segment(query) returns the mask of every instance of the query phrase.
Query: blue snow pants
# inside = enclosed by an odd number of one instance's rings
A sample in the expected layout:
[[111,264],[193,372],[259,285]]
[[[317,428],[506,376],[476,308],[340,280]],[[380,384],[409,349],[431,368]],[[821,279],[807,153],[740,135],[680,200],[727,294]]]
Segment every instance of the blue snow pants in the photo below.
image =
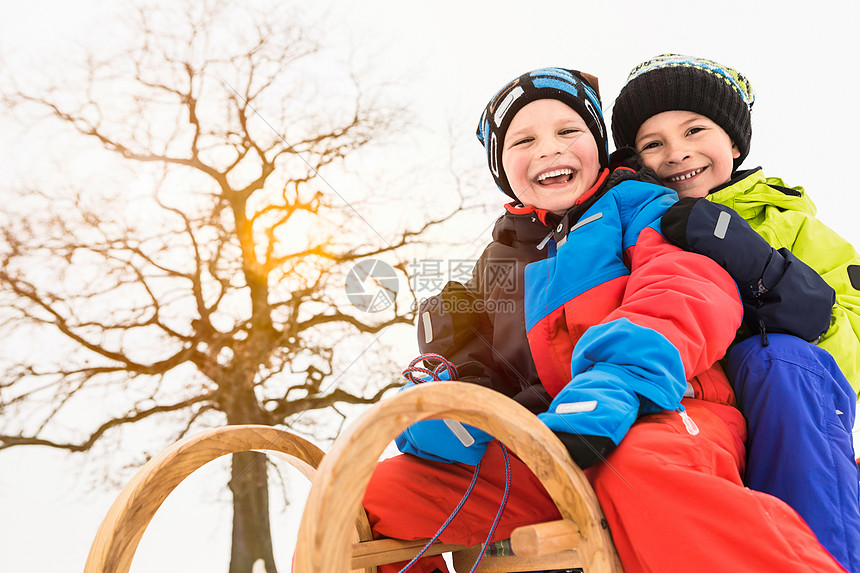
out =
[[860,573],[860,479],[854,455],[852,435],[855,413],[856,395],[831,355],[825,350],[790,335],[770,334],[768,346],[763,346],[758,336],[747,339],[730,350],[728,357],[728,374],[735,387],[741,409],[748,421],[748,462],[745,479],[747,487],[779,497],[793,507],[806,521],[824,547],[851,573]]

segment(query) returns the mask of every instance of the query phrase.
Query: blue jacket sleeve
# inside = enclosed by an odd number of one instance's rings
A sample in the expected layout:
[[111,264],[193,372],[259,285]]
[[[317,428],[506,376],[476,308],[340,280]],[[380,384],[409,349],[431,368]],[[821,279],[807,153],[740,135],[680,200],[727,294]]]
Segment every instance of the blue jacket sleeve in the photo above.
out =
[[685,389],[684,367],[677,349],[663,336],[650,328],[639,326],[624,317],[607,323],[593,326],[581,338],[574,349],[571,362],[572,379],[554,399],[548,411],[537,416],[554,432],[608,437],[617,446],[642,411],[641,397],[647,397],[645,408],[650,409],[651,404],[657,404],[660,409],[677,409]]

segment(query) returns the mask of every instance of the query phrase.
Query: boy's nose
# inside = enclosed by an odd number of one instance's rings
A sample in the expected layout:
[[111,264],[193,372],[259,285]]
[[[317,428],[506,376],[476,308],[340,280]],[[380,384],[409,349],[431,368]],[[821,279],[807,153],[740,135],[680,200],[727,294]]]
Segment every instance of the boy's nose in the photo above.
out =
[[677,163],[681,162],[690,156],[689,151],[685,145],[674,143],[666,143],[665,148],[666,153],[665,158],[667,163]]
[[566,150],[566,142],[555,140],[557,139],[546,139],[541,141],[539,150],[542,157],[546,157],[552,155],[560,155]]

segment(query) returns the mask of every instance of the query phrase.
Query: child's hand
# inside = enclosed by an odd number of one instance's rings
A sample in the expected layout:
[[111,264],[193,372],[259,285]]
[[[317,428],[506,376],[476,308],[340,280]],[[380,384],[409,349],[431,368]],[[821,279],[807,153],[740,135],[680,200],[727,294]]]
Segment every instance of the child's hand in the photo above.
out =
[[[415,423],[409,427],[394,440],[400,452],[416,455],[425,459],[444,462],[456,462],[474,465],[478,463],[485,452],[488,444],[494,439],[491,435],[475,427],[463,424],[456,420],[442,419],[432,419]],[[401,390],[405,390],[418,384],[439,381],[459,379],[459,373],[454,364],[438,354],[428,353],[414,358],[402,373],[409,381]],[[432,370],[423,366],[426,360],[431,360],[439,364]]]
[[666,211],[661,220],[662,232],[665,238],[672,243],[684,249],[708,256],[727,270],[734,280],[740,285],[759,282],[774,250],[762,237],[755,232],[745,220],[732,209],[701,198],[688,197],[680,200]]
[[575,377],[555,398],[547,411],[538,415],[539,419],[555,433],[566,447],[573,460],[580,468],[585,469],[603,460],[617,445],[635,421],[640,409],[640,403],[637,395],[629,391],[625,384],[606,372],[592,369]]
[[489,434],[475,427],[457,422],[456,431],[448,425],[449,420],[433,419],[415,423],[408,428],[394,440],[401,453],[409,453],[429,460],[445,462],[456,462],[474,465],[483,457],[488,445],[494,438]]
[[829,328],[832,307],[835,302],[835,292],[816,272],[786,249],[775,249],[762,237],[734,210],[701,198],[684,198],[668,209],[661,221],[663,236],[677,246],[709,257],[722,266],[737,283],[744,305],[746,322],[754,331],[762,328],[772,332],[788,333],[812,342]]

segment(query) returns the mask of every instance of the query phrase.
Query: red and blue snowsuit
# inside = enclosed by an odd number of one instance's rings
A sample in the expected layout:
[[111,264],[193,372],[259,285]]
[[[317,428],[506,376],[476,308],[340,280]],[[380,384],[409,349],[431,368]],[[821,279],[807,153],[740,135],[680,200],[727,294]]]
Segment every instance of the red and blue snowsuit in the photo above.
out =
[[[440,295],[422,305],[419,321],[420,350],[441,354],[457,365],[461,379],[492,387],[525,404],[557,433],[606,436],[619,446],[605,460],[587,471],[603,508],[626,571],[842,571],[791,508],[775,498],[745,489],[740,478],[744,461],[745,425],[725,376],[716,361],[722,357],[740,323],[742,312],[735,283],[713,260],[672,247],[660,234],[660,216],[678,199],[670,190],[638,180],[630,171],[618,170],[608,177],[605,171],[587,199],[560,219],[553,214],[509,205],[467,285],[449,283]],[[480,480],[462,510],[440,538],[443,542],[469,544],[483,541],[502,496],[504,480],[498,445],[482,432],[471,429],[477,442],[468,448],[452,438],[441,420],[416,423],[397,440],[401,450],[410,454],[381,461],[366,492],[364,504],[376,535],[404,538],[430,537],[455,506],[471,478],[473,464],[483,456]],[[505,538],[519,525],[559,518],[556,508],[532,473],[514,458],[510,497],[494,538]],[[440,557],[419,561],[417,571],[444,569]],[[515,283],[498,279],[500,265],[507,265]],[[692,421],[681,418],[685,409]]]

